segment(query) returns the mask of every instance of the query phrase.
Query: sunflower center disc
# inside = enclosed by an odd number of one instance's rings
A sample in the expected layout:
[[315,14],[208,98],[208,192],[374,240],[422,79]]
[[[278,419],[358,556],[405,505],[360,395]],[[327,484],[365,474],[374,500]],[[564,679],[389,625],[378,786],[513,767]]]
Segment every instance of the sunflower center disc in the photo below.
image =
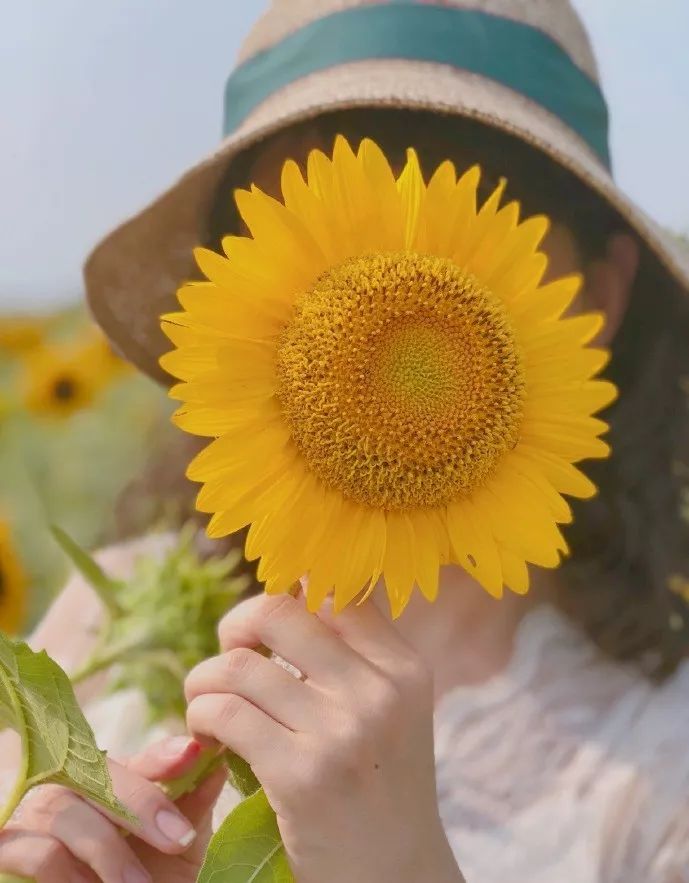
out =
[[352,259],[322,275],[311,289],[298,297],[293,318],[283,333],[278,348],[278,396],[296,444],[312,470],[328,485],[352,500],[379,508],[396,509],[442,505],[484,483],[506,451],[517,445],[521,423],[524,391],[523,366],[503,303],[448,260],[413,253],[373,254]]
[[77,391],[75,381],[69,377],[67,376],[56,379],[53,385],[53,394],[56,399],[62,402],[71,401],[75,396]]

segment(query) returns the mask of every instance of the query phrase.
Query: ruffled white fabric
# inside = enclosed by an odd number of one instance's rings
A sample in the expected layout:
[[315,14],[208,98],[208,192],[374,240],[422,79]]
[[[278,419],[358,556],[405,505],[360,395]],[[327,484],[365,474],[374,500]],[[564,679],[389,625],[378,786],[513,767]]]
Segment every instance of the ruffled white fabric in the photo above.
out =
[[[607,662],[579,631],[554,609],[544,606],[528,614],[520,628],[512,661],[505,671],[482,686],[455,688],[438,702],[435,719],[438,795],[442,819],[459,864],[469,883],[689,883],[689,663],[662,687],[654,687],[629,668]],[[179,721],[148,730],[144,699],[134,690],[90,701],[86,712],[102,746],[117,756],[130,754],[165,732],[181,730]],[[216,814],[221,818],[237,800],[229,789]],[[120,570],[110,549],[107,569]],[[125,570],[131,565],[131,546],[127,552]],[[159,543],[148,551],[165,548]]]
[[669,683],[656,688],[629,669],[605,661],[591,643],[556,610],[544,606],[530,613],[519,630],[514,657],[506,672],[479,687],[458,688],[445,695],[436,709],[436,749],[439,802],[444,823],[459,863],[469,883],[671,883],[689,880],[689,666],[685,665]]

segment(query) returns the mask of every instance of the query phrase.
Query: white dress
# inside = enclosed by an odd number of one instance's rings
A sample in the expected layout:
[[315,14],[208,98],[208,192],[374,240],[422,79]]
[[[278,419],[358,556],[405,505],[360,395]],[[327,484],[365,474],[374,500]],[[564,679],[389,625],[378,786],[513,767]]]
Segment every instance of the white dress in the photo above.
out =
[[[689,664],[661,687],[652,686],[632,670],[606,661],[586,638],[553,608],[543,606],[529,613],[520,627],[512,660],[505,671],[482,686],[453,688],[437,705],[435,719],[438,795],[443,824],[468,883],[689,883]],[[165,730],[146,731],[144,701],[134,690],[89,702],[86,711],[102,746],[117,755],[132,752]],[[150,542],[108,551],[108,570],[128,571],[134,552],[158,550]],[[236,798],[228,793],[220,811],[224,813]]]

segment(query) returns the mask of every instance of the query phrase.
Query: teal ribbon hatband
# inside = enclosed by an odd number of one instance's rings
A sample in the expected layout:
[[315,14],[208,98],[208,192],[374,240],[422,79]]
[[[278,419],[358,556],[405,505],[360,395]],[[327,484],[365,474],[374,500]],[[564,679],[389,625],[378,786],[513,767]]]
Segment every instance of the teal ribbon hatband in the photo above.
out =
[[599,86],[545,33],[528,25],[480,11],[428,4],[397,1],[342,10],[308,24],[268,49],[250,58],[232,73],[226,85],[224,131],[229,135],[264,100],[282,88],[310,74],[345,63],[374,59],[403,59],[444,64],[487,77],[525,96],[557,116],[589,145],[605,165],[610,168],[608,107]]

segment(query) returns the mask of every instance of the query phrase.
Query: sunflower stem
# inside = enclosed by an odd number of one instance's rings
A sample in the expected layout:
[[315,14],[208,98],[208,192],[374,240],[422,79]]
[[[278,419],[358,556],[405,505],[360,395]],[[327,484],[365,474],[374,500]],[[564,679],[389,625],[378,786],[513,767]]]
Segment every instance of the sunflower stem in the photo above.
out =
[[73,564],[96,593],[110,615],[114,618],[119,617],[123,611],[116,598],[116,593],[119,587],[119,583],[109,578],[95,559],[83,549],[64,531],[56,525],[51,525],[50,530],[57,543]]
[[139,648],[139,643],[128,646],[119,646],[109,652],[105,652],[102,656],[96,655],[89,660],[70,677],[72,684],[77,685],[89,678],[117,664],[120,659],[124,659]]
[[163,790],[172,801],[176,801],[183,796],[191,792],[225,762],[225,751],[214,748],[209,748],[203,750],[189,771],[175,779],[165,782],[162,786]]

